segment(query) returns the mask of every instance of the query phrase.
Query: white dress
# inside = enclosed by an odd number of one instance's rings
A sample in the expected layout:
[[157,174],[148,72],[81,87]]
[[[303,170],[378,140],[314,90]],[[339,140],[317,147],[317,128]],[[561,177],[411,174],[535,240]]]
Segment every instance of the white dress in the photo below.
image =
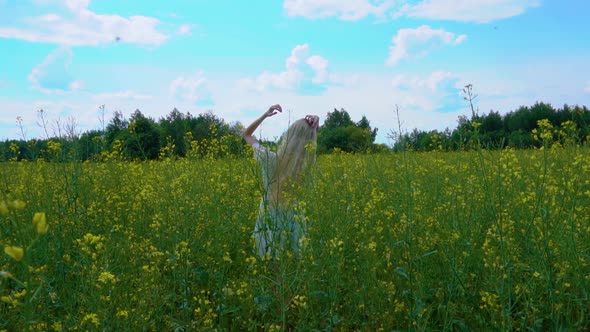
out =
[[277,162],[277,157],[276,153],[267,149],[256,142],[253,146],[255,159],[261,164],[264,192],[260,203],[258,215],[253,233],[256,245],[256,250],[259,257],[264,257],[267,253],[274,257],[277,256],[279,249],[287,249],[287,245],[297,257],[298,256],[300,246],[299,241],[304,235],[306,230],[305,219],[302,214],[297,217],[293,207],[278,205],[271,200],[271,185],[274,180]]

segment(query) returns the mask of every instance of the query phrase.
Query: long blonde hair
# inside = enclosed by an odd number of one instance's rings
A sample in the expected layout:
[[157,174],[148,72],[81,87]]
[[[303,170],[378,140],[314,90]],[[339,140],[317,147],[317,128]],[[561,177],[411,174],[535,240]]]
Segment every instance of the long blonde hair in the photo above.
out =
[[315,161],[315,153],[317,145],[317,131],[309,125],[305,119],[299,119],[293,123],[281,137],[277,150],[277,166],[273,178],[272,189],[274,198],[279,202],[287,198],[300,183],[302,174],[307,167]]

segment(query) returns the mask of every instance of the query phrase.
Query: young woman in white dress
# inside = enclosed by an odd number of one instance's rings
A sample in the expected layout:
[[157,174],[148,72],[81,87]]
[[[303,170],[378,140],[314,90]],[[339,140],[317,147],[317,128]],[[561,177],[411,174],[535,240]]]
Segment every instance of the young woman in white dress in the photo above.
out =
[[317,130],[319,126],[319,117],[315,115],[309,115],[294,122],[281,137],[276,153],[259,144],[253,134],[260,124],[267,118],[282,112],[281,106],[277,104],[272,106],[244,130],[243,137],[254,148],[254,156],[261,165],[264,191],[262,197],[254,230],[254,236],[257,254],[262,258],[266,255],[274,257],[282,250],[290,249],[295,255],[299,255],[300,240],[305,234],[306,230],[305,217],[297,214],[294,208],[297,202],[296,193],[304,179],[306,168],[315,161],[315,152],[317,144]]

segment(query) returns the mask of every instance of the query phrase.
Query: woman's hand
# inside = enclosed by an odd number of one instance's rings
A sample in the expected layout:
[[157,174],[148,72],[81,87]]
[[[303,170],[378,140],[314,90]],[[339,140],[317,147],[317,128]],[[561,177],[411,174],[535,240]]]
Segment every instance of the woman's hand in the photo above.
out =
[[313,115],[308,115],[303,119],[305,119],[309,126],[314,129],[318,129],[319,127],[319,116]]
[[282,112],[282,109],[280,105],[278,104],[276,104],[269,107],[269,108],[263,115],[265,118],[273,116],[277,114],[279,113],[277,112]]
[[282,112],[282,108],[278,103],[269,107],[269,109],[265,112],[257,119],[244,130],[243,135],[244,138],[248,144],[253,145],[257,142],[253,134],[257,127],[268,117],[275,116],[278,112]]

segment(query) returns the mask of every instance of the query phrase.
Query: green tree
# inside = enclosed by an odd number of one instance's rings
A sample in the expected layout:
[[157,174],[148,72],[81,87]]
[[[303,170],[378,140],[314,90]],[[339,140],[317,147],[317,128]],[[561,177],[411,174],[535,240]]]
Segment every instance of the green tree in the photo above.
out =
[[334,111],[328,113],[323,125],[322,126],[323,129],[330,129],[347,127],[355,124],[346,110],[342,108],[340,111],[335,108],[334,107]]
[[103,140],[105,133],[102,131],[96,130],[92,130],[82,134],[77,142],[76,147],[76,153],[78,160],[84,161],[96,159],[100,155],[104,148]]
[[159,128],[153,120],[144,116],[140,110],[136,110],[132,115],[129,122],[129,134],[124,142],[125,152],[126,157],[133,159],[155,159],[159,156],[160,148],[160,133]]
[[169,115],[159,121],[159,123],[161,130],[161,146],[164,146],[170,142],[174,143],[174,155],[182,157],[186,156],[189,146],[185,135],[190,131],[190,114],[184,114],[177,109],[175,107]]
[[108,124],[106,130],[106,135],[107,143],[110,147],[116,139],[121,139],[125,132],[127,131],[129,123],[124,117],[121,111],[115,111],[113,117]]
[[348,152],[357,152],[370,150],[374,142],[378,128],[372,129],[369,121],[364,115],[358,123],[354,123],[346,110],[342,110],[334,109],[334,111],[328,113],[323,125],[320,128],[318,136],[318,152],[323,153],[330,152],[336,149]]

